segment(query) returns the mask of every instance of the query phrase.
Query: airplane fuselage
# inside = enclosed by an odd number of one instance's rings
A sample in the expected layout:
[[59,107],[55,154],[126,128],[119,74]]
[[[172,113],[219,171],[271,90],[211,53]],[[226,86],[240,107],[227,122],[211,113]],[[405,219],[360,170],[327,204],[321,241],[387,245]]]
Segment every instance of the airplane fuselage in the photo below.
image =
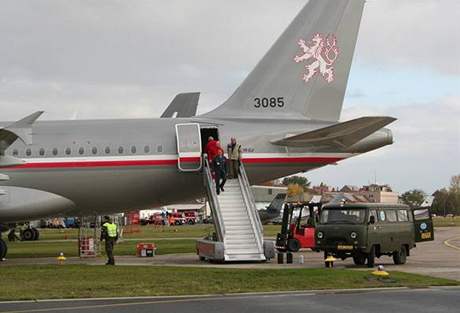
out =
[[[50,215],[56,214],[75,215],[122,211],[152,207],[203,197],[205,193],[202,174],[198,171],[192,172],[181,172],[177,165],[178,156],[175,125],[185,123],[198,123],[202,129],[217,129],[224,151],[231,137],[236,137],[243,148],[243,158],[250,180],[254,184],[331,164],[357,154],[347,151],[335,151],[316,149],[284,147],[271,144],[270,140],[281,134],[293,134],[331,125],[330,123],[301,120],[227,119],[211,120],[206,118],[194,117],[195,118],[122,120],[48,121],[35,123],[33,129],[33,144],[28,146],[18,140],[7,150],[7,154],[24,160],[25,164],[1,169],[2,173],[8,175],[10,179],[1,183],[5,188],[16,187],[44,191],[64,198],[72,202],[64,210],[49,212]],[[20,217],[10,211],[2,217],[2,213],[7,211],[5,204],[0,213],[0,221],[16,220]],[[36,216],[43,216],[44,212],[36,211]]]

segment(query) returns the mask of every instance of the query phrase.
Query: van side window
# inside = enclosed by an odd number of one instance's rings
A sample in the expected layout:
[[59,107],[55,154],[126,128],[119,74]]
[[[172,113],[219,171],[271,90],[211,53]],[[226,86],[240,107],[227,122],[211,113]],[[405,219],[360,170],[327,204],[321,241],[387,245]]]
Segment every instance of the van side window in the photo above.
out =
[[397,215],[395,210],[387,210],[386,213],[386,217],[388,222],[397,222]]
[[418,210],[414,210],[414,214],[415,220],[422,220],[429,219],[430,215],[429,214],[429,210],[427,209],[416,209]]
[[377,221],[377,210],[373,209],[370,209],[369,212],[369,220],[367,221],[370,221],[370,216],[374,216],[375,221]]
[[401,210],[401,209],[397,211],[397,215],[398,221],[402,222],[406,222],[410,219],[408,219],[408,214],[407,210]]
[[381,210],[379,210],[378,219],[379,221],[384,222],[386,221],[386,216],[385,211]]

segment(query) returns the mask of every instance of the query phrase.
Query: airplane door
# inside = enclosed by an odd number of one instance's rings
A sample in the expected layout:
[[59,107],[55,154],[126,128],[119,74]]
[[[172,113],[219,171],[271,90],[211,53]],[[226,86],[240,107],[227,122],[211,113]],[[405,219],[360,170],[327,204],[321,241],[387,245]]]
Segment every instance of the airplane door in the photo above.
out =
[[175,124],[176,132],[176,136],[178,155],[178,167],[180,171],[187,172],[198,171],[201,169],[202,163],[201,154],[202,156],[201,145],[201,141],[200,128],[199,124],[195,123],[188,123],[184,124]]
[[414,221],[415,235],[415,242],[431,241],[435,240],[434,239],[434,233],[433,224],[430,212],[428,208],[421,208],[419,209],[414,209],[413,212]]

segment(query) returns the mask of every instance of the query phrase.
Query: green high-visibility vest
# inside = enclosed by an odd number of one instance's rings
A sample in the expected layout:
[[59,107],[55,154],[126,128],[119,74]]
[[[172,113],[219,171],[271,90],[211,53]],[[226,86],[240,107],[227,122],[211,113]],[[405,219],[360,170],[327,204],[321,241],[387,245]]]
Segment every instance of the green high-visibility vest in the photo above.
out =
[[107,222],[103,224],[103,227],[106,227],[107,231],[108,238],[109,237],[113,237],[111,238],[117,237],[117,225],[113,223],[109,223]]

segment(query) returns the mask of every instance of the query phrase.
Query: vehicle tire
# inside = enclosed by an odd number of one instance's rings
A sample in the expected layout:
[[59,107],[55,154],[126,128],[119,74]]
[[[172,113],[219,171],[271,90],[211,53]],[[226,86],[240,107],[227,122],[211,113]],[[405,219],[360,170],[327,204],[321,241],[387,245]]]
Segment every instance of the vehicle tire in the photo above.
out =
[[34,235],[32,240],[34,241],[39,240],[40,233],[39,232],[36,228],[31,228],[34,234]]
[[367,266],[370,268],[374,267],[375,263],[375,246],[373,245],[370,250],[369,254],[367,256]]
[[188,223],[190,225],[194,225],[195,224],[193,220],[189,220]]
[[4,240],[0,239],[0,261],[1,261],[6,257],[8,249],[6,242]]
[[34,237],[35,233],[34,232],[31,228],[26,228],[28,229],[23,230],[21,235],[22,239],[22,240],[27,241],[32,241]]
[[364,265],[366,262],[366,256],[360,253],[353,255],[353,260],[355,265]]
[[295,239],[289,239],[287,243],[287,247],[288,251],[294,252],[298,252],[300,249],[301,248],[300,241],[294,238]]
[[396,251],[393,252],[393,258],[394,264],[398,265],[405,264],[407,259],[407,250],[405,246],[401,246],[400,250]]

